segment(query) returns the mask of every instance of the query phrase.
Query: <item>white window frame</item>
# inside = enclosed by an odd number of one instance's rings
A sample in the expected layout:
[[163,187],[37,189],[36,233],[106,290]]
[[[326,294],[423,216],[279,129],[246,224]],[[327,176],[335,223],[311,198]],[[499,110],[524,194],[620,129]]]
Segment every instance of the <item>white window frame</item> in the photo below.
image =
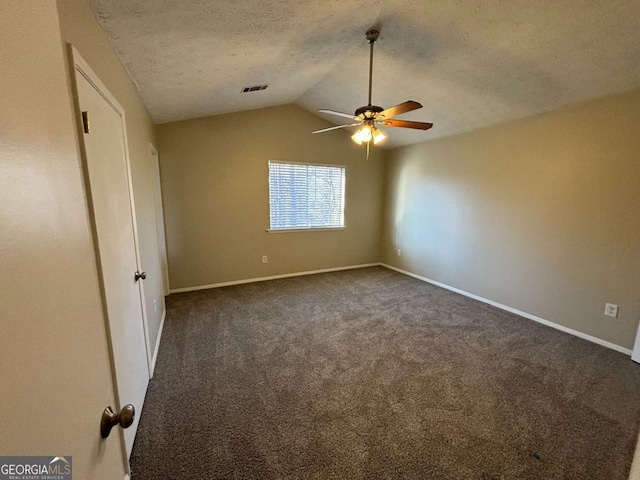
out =
[[[274,159],[270,159],[267,163],[267,188],[268,212],[269,217],[268,220],[269,229],[268,227],[265,232],[272,233],[314,232],[323,231],[338,231],[347,229],[346,212],[347,166],[339,164],[319,163],[305,162]],[[280,228],[274,229],[270,228],[271,224],[270,191],[269,168],[269,162],[301,165],[327,167],[342,168],[344,171],[343,194],[342,192],[343,226],[312,227]]]

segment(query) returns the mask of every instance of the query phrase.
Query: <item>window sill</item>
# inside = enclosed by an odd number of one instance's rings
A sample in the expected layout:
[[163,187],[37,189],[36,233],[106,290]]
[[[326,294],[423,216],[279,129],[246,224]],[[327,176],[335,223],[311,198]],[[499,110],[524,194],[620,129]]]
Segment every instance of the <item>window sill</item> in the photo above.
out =
[[303,228],[277,229],[266,229],[266,233],[284,233],[305,232],[331,231],[340,230],[344,230],[348,227],[345,226],[340,227],[325,227]]

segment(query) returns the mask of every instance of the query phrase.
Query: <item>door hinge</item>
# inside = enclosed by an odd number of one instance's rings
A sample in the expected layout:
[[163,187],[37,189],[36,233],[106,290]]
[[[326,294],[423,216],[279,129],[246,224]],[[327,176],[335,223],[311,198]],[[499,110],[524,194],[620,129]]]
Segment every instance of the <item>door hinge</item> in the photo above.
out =
[[90,125],[87,111],[83,111],[81,112],[82,116],[83,131],[86,135],[90,133]]

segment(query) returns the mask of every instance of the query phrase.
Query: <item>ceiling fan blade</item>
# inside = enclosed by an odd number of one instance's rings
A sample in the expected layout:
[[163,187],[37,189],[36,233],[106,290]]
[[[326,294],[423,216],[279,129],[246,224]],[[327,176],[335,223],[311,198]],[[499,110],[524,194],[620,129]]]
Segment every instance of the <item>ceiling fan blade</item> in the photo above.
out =
[[420,103],[410,100],[384,110],[377,115],[377,117],[391,118],[411,111],[419,109],[423,107]]
[[358,126],[362,124],[360,123],[352,123],[354,124],[349,124],[341,125],[330,127],[323,129],[317,130],[312,132],[312,134],[321,133],[337,129],[339,129],[347,127]]
[[319,109],[318,112],[328,114],[340,116],[352,119],[358,119],[354,115],[335,111],[327,109]]
[[433,125],[432,123],[420,122],[402,120],[392,119],[387,120],[382,120],[378,122],[382,125],[394,127],[409,128],[415,129],[426,130],[430,129]]

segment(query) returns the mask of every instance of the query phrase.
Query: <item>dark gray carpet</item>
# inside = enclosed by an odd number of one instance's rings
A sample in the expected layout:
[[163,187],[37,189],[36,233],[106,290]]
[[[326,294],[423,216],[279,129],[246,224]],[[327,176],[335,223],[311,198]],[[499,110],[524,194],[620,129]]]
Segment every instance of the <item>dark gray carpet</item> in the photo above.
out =
[[378,266],[376,267],[171,295],[155,375],[151,381],[132,457],[133,480],[162,479],[274,479],[278,478],[357,479],[627,479],[640,423],[640,367],[624,355]]

